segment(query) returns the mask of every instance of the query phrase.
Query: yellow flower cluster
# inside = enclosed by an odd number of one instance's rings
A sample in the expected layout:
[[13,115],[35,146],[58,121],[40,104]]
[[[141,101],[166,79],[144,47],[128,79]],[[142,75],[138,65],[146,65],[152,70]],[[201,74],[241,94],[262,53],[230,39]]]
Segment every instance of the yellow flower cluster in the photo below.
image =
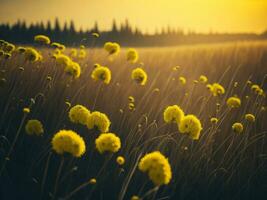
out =
[[237,133],[242,133],[244,128],[243,127],[242,123],[239,123],[237,122],[232,125],[232,130]]
[[81,157],[85,152],[86,148],[85,143],[82,137],[81,137],[75,132],[71,130],[61,130],[55,134],[52,139],[52,148],[55,152],[59,154],[68,153],[75,157]]
[[105,152],[110,152],[114,153],[118,151],[121,147],[121,142],[119,137],[118,137],[113,133],[103,133],[95,140],[96,148],[101,154]]
[[90,115],[90,111],[84,106],[80,105],[76,105],[72,107],[69,112],[69,117],[70,121],[74,123],[78,123],[83,125],[87,125]]
[[71,62],[67,65],[66,66],[64,70],[67,74],[71,75],[72,77],[76,79],[80,77],[81,72],[81,68],[79,64],[76,62],[73,61]]
[[105,84],[109,84],[111,80],[111,72],[109,68],[107,67],[98,65],[92,72],[91,77],[92,79],[96,81],[100,80],[104,82]]
[[167,123],[175,122],[176,123],[180,123],[181,119],[184,117],[184,113],[182,109],[177,105],[173,105],[171,106],[167,106],[169,107],[165,108],[163,115],[164,121]]
[[144,172],[148,172],[148,175],[150,179],[154,184],[158,186],[169,183],[172,177],[172,173],[170,164],[169,163],[167,158],[158,151],[157,151],[146,154],[144,157],[141,158],[141,159],[138,166],[141,171]]
[[106,42],[104,45],[104,49],[111,55],[117,55],[120,51],[120,45],[118,43],[114,42]]
[[212,84],[207,84],[207,88],[210,90],[214,97],[215,96],[219,96],[224,94],[225,92],[225,90],[223,86],[218,83],[214,83],[211,85]]
[[126,162],[125,161],[124,157],[120,156],[119,155],[116,159],[116,162],[119,164],[117,165],[122,165]]
[[127,61],[128,61],[132,63],[136,63],[138,60],[139,56],[137,51],[135,50],[137,49],[130,48],[129,50],[128,48],[127,55]]
[[179,80],[180,84],[185,85],[186,83],[186,78],[181,76],[180,75]]
[[41,54],[36,50],[33,48],[30,47],[26,48],[24,53],[25,57],[26,60],[31,62],[35,62],[41,60],[42,58]]
[[95,127],[102,133],[110,131],[109,130],[109,128],[111,123],[109,119],[106,114],[96,111],[95,111],[90,114],[86,124],[88,128],[89,129],[93,129]]
[[200,133],[202,129],[202,126],[200,120],[194,115],[186,115],[186,116],[182,118],[180,124],[178,126],[180,132],[186,134],[187,134],[194,140],[198,140],[200,136]]
[[206,76],[202,75],[199,77],[199,81],[202,83],[206,83],[208,80],[208,78]]
[[40,121],[35,119],[30,119],[32,120],[28,120],[25,126],[25,130],[27,134],[32,135],[36,135],[38,136],[43,134],[44,132],[43,126],[41,122]]
[[245,115],[245,119],[250,122],[255,122],[256,119],[254,115],[253,114],[249,114],[249,113]]
[[41,44],[47,44],[45,45],[50,44],[51,40],[50,42],[50,38],[44,35],[37,35],[34,37],[34,41],[35,41]]
[[132,72],[131,76],[132,80],[136,81],[137,83],[141,85],[145,85],[147,81],[147,74],[143,69],[138,67],[139,68],[134,69]]
[[233,108],[237,108],[241,106],[241,100],[237,97],[230,97],[228,98],[226,104],[227,102],[228,107]]
[[264,95],[264,90],[259,86],[260,85],[254,84],[251,86],[251,90],[256,94],[261,96]]

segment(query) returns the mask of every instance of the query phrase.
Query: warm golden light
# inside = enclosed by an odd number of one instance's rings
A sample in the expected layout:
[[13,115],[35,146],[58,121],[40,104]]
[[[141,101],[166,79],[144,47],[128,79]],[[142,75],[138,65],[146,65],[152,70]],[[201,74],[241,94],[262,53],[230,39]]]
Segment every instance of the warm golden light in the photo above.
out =
[[10,1],[4,0],[0,2],[0,22],[14,22],[18,19],[24,19],[28,22],[34,22],[42,20],[53,20],[57,15],[62,23],[66,20],[73,19],[78,28],[92,28],[94,21],[98,21],[100,29],[109,29],[113,18],[122,23],[127,17],[131,23],[144,31],[153,32],[156,28],[160,29],[169,26],[177,28],[178,27],[188,30],[194,30],[200,32],[218,31],[221,32],[263,32],[267,27],[266,23],[267,15],[267,0],[100,0],[78,0],[74,1],[68,0],[44,0],[40,1],[30,0],[14,0]]

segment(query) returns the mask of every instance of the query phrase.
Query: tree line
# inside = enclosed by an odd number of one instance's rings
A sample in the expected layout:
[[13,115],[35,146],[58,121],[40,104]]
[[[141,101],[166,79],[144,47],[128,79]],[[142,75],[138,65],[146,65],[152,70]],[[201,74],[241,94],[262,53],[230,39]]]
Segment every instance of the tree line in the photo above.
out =
[[[213,33],[211,32],[207,34],[197,33],[193,31],[190,31],[186,33],[181,29],[175,29],[170,27],[161,29],[152,34],[143,33],[139,28],[132,28],[127,19],[119,27],[114,19],[113,21],[111,30],[105,31],[100,31],[96,21],[92,29],[85,30],[81,29],[77,30],[73,21],[65,22],[62,27],[57,17],[54,22],[48,21],[47,23],[41,22],[28,25],[23,21],[18,20],[16,23],[12,24],[6,23],[0,24],[0,38],[14,43],[25,44],[31,44],[35,35],[42,34],[49,36],[51,40],[62,43],[69,46],[77,46],[82,44],[86,46],[101,46],[107,41],[115,41],[124,46],[168,46],[185,44],[208,43],[233,41],[242,40],[260,40],[267,39],[267,30],[261,34],[249,33],[238,33],[232,34],[228,33]],[[99,33],[100,37],[96,39],[92,35],[92,33]]]

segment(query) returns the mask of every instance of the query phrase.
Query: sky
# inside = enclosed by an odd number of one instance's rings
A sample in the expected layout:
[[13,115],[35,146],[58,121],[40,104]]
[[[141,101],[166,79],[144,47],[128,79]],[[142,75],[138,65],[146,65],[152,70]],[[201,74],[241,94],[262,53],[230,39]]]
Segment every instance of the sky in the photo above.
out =
[[157,29],[168,26],[176,28],[181,28],[185,30],[192,30],[205,33],[210,31],[217,32],[252,32],[261,33],[267,29],[267,0],[0,0],[0,22],[5,22],[13,23],[20,19],[25,20],[28,24],[32,22],[52,20],[53,21],[57,16],[62,24],[65,21],[74,20],[77,29],[82,28],[84,29],[91,28],[96,20],[99,26],[100,30],[107,30],[111,28],[113,18],[119,23],[124,22],[127,17],[132,26],[140,28],[144,32],[152,33]]

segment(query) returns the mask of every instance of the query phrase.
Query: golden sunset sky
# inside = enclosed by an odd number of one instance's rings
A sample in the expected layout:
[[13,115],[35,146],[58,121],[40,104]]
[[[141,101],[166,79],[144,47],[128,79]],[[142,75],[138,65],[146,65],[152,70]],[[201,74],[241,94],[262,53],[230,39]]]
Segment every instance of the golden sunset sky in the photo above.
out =
[[185,30],[194,30],[198,32],[209,32],[210,30],[220,32],[255,32],[260,33],[267,29],[267,0],[0,0],[0,22],[8,22],[13,23],[19,19],[25,19],[27,23],[41,21],[53,20],[58,17],[61,23],[73,19],[78,29],[81,27],[84,29],[91,28],[96,20],[101,30],[110,29],[113,18],[119,23],[128,18],[131,24],[138,27],[145,32],[153,33],[156,28],[167,27],[168,25],[172,27],[179,27]]

